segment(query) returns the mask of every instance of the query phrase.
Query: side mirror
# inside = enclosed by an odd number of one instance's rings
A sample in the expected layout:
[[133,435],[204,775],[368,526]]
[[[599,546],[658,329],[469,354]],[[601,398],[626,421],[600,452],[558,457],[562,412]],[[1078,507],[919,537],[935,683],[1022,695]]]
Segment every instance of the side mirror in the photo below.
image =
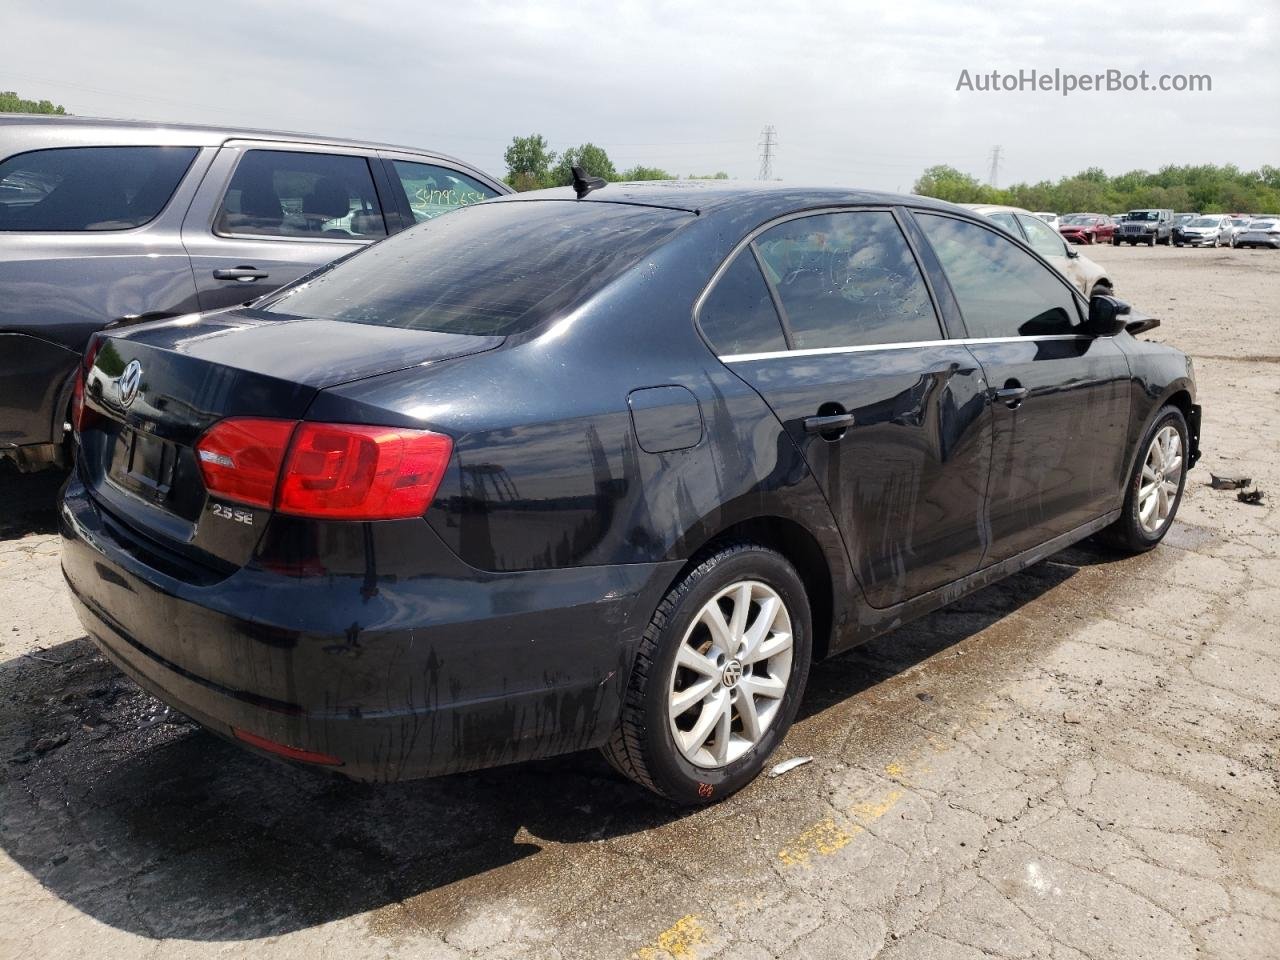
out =
[[1131,311],[1130,305],[1110,295],[1096,294],[1090,300],[1087,330],[1091,335],[1099,337],[1108,337],[1117,335],[1126,328],[1127,318]]
[[1068,259],[1078,259],[1081,255],[1079,252],[1068,245],[1065,248],[1065,254]]

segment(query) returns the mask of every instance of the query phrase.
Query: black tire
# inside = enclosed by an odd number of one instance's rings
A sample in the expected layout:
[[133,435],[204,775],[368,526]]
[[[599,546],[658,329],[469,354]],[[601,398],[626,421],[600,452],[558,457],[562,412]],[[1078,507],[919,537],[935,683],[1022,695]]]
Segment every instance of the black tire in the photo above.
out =
[[[744,542],[724,546],[706,556],[674,585],[659,604],[642,638],[618,722],[602,753],[619,772],[666,799],[681,805],[704,805],[724,799],[755,779],[793,722],[807,680],[812,651],[810,606],[804,586],[792,565],[777,552],[757,544]],[[783,697],[773,719],[756,744],[743,755],[721,767],[699,767],[685,757],[676,744],[668,717],[670,684],[677,654],[695,618],[720,591],[741,580],[760,581],[778,594],[790,618],[793,643],[790,668]]]
[[1112,245],[1117,247],[1121,246],[1122,241],[1117,238],[1113,238]]
[[[1146,552],[1159,544],[1166,534],[1174,519],[1184,491],[1187,476],[1188,428],[1182,412],[1176,406],[1168,405],[1161,409],[1144,435],[1138,448],[1129,480],[1120,517],[1099,535],[1099,539],[1116,549],[1132,553]],[[1157,434],[1167,425],[1173,425],[1181,441],[1182,465],[1176,494],[1167,518],[1154,532],[1148,532],[1140,521],[1138,495],[1148,450]]]

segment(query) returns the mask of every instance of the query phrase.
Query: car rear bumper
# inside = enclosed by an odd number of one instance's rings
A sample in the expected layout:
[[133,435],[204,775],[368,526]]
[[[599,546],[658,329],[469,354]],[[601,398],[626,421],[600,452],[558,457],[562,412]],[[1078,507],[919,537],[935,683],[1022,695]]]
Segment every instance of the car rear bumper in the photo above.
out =
[[62,499],[63,568],[77,614],[93,640],[115,664],[153,694],[219,735],[332,757],[333,769],[359,780],[388,781],[449,773],[592,747],[606,740],[618,715],[640,634],[681,563],[636,564],[489,575],[447,558],[429,574],[408,579],[289,575],[249,566],[214,584],[190,584],[148,564],[117,519],[104,512],[73,475]]

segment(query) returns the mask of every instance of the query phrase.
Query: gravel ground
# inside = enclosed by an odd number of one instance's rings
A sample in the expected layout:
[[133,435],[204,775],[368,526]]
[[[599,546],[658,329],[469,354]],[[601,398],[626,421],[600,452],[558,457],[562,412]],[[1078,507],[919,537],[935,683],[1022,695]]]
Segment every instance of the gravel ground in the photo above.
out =
[[[816,667],[801,718],[777,757],[812,756],[813,761],[709,809],[688,813],[658,805],[611,773],[594,753],[397,787],[367,787],[259,760],[194,729],[123,679],[91,650],[63,595],[52,509],[56,477],[0,479],[0,957],[606,958],[1049,958],[1274,958],[1280,938],[1280,649],[1280,472],[1280,254],[1268,251],[1101,248],[1085,251],[1110,269],[1119,294],[1166,321],[1156,332],[1195,355],[1204,408],[1204,461],[1192,474],[1177,525],[1157,552],[1125,559],[1082,545],[877,642]],[[1207,487],[1209,473],[1249,475],[1272,496],[1260,507]]]

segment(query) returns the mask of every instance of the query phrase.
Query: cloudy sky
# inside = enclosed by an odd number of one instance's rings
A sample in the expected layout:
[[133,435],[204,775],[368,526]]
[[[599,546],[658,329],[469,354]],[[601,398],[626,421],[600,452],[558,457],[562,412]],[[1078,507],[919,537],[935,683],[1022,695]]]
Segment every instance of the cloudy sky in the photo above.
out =
[[[642,162],[683,174],[723,170],[742,179],[758,175],[760,130],[769,122],[777,128],[776,175],[788,181],[908,190],[924,166],[946,162],[986,180],[993,145],[1002,146],[1000,184],[1054,178],[1097,164],[1110,172],[1188,162],[1280,164],[1280,6],[1271,0],[1124,2],[1120,0],[985,0],[975,5],[929,0],[759,3],[754,0],[604,4],[571,0],[516,2],[400,0],[241,0],[144,2],[140,0],[7,0],[0,88],[62,103],[73,113],[301,130],[422,146],[454,154],[501,175],[503,150],[514,134],[540,132],[558,149],[590,140],[605,147],[619,168]],[[956,91],[961,73],[1055,69],[1082,74],[1116,70],[1211,75],[1211,92],[1080,93]]]

